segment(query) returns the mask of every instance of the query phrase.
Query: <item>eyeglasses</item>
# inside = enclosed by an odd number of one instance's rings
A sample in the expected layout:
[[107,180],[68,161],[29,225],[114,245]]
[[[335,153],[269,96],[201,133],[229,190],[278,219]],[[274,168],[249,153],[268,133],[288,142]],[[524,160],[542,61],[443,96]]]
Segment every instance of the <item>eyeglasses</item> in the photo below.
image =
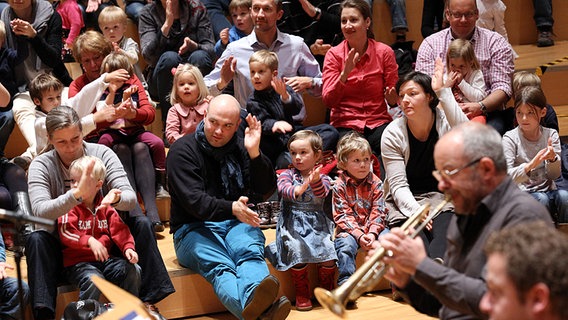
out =
[[453,12],[448,10],[448,14],[455,19],[460,19],[463,17],[468,20],[472,18],[478,14],[478,12],[476,11],[471,11],[464,13],[457,12]]
[[434,170],[431,174],[437,179],[435,180],[441,181],[445,179],[449,179],[463,170],[474,165],[478,163],[482,158],[478,158],[478,159],[472,161],[460,168],[451,170]]

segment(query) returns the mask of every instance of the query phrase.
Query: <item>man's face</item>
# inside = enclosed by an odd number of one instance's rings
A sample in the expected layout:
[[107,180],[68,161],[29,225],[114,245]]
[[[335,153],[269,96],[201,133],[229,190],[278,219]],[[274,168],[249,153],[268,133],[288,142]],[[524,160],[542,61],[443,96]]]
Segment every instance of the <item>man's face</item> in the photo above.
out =
[[478,18],[478,12],[475,5],[475,0],[450,0],[448,8],[445,13],[450,25],[451,31],[456,38],[465,39],[469,39],[473,32]]
[[204,131],[207,141],[214,147],[221,147],[227,144],[232,138],[238,129],[240,121],[240,117],[239,110],[222,104],[216,103],[218,104],[211,104],[204,117]]
[[277,21],[282,17],[283,11],[278,9],[274,0],[253,0],[251,8],[251,16],[256,30],[258,31],[265,32],[270,31],[276,28]]
[[486,279],[487,287],[487,291],[482,298],[479,306],[482,311],[489,315],[489,319],[494,320],[521,320],[530,319],[531,312],[525,303],[521,303],[516,287],[507,274],[507,263],[505,258],[502,254],[494,253],[489,256],[487,263],[487,274]]

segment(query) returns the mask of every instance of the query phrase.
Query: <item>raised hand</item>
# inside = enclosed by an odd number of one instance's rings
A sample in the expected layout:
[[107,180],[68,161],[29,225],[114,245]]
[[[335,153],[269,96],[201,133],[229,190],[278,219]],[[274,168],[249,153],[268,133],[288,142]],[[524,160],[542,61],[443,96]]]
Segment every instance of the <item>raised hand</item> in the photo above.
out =
[[121,200],[120,199],[121,195],[121,190],[117,189],[111,189],[105,196],[102,200],[100,204],[97,208],[98,211],[98,209],[110,206],[114,203],[116,203]]
[[436,91],[441,90],[444,86],[444,67],[442,59],[438,57],[435,62],[434,74],[432,76],[431,85],[433,90]]
[[272,132],[275,133],[280,133],[284,134],[288,132],[291,132],[293,128],[292,125],[287,122],[282,120],[283,121],[277,121],[273,124],[272,128]]
[[245,130],[244,143],[245,148],[246,148],[250,158],[254,159],[260,155],[260,149],[259,149],[261,137],[261,122],[254,116],[248,113],[246,119],[248,126]]
[[385,89],[385,98],[388,104],[390,105],[394,105],[398,103],[399,98],[395,87],[388,87],[388,85]]
[[349,74],[354,68],[357,63],[358,63],[360,59],[359,57],[359,53],[356,52],[354,48],[352,48],[349,52],[347,57],[346,58],[343,70],[340,76],[340,81],[344,83],[346,82]]
[[310,46],[310,51],[311,51],[313,55],[325,55],[330,48],[331,50],[331,44],[324,44],[323,39],[318,39],[311,45]]
[[219,35],[220,37],[221,42],[223,46],[226,46],[229,42],[229,28],[224,28],[226,29],[221,30]]
[[95,12],[98,8],[101,3],[101,0],[88,0],[86,11],[86,12],[90,13],[91,12]]
[[289,100],[290,96],[286,89],[286,84],[282,79],[277,77],[273,77],[271,84],[274,89],[282,98],[282,100],[287,101]]
[[224,89],[233,78],[233,77],[235,73],[237,60],[232,56],[231,56],[224,61],[220,71],[220,78],[217,84],[218,89],[220,90]]
[[89,195],[95,194],[97,188],[97,184],[98,180],[92,175],[94,164],[95,166],[95,161],[91,160],[83,171],[81,175],[80,179],[76,184],[73,191],[73,195],[76,199],[81,198],[85,198]]

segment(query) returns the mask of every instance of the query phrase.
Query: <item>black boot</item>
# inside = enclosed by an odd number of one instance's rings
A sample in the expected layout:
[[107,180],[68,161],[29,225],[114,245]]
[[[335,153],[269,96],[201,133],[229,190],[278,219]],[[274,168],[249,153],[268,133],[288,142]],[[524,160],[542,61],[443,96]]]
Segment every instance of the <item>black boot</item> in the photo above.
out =
[[170,198],[170,194],[168,192],[166,188],[166,171],[164,170],[156,170],[156,199],[169,198]]
[[[12,198],[13,210],[15,212],[19,215],[28,216],[33,216],[32,211],[28,193],[23,191],[17,191],[12,194]],[[23,242],[24,244],[27,237],[33,230],[32,224],[23,224],[19,231],[23,238]]]

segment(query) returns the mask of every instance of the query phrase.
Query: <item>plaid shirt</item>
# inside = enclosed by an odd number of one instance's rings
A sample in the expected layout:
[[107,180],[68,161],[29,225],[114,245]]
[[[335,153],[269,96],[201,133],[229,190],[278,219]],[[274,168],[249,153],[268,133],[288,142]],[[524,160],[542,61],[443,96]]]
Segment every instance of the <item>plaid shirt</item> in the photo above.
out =
[[385,229],[385,222],[388,210],[385,205],[382,181],[376,175],[371,172],[364,180],[358,183],[344,172],[338,177],[333,188],[333,214],[334,220],[337,226],[336,234],[346,232],[354,236],[357,242],[361,236],[369,233],[373,233],[377,239],[381,231]]
[[[473,35],[470,40],[473,44],[476,57],[479,61],[486,85],[490,93],[498,90],[502,90],[510,97],[512,94],[511,81],[514,70],[514,61],[512,48],[505,38],[497,33],[487,29],[476,27]],[[429,75],[434,74],[434,63],[436,58],[441,57],[444,62],[449,44],[454,40],[449,27],[428,37],[421,43],[418,53],[416,65],[415,69]]]

